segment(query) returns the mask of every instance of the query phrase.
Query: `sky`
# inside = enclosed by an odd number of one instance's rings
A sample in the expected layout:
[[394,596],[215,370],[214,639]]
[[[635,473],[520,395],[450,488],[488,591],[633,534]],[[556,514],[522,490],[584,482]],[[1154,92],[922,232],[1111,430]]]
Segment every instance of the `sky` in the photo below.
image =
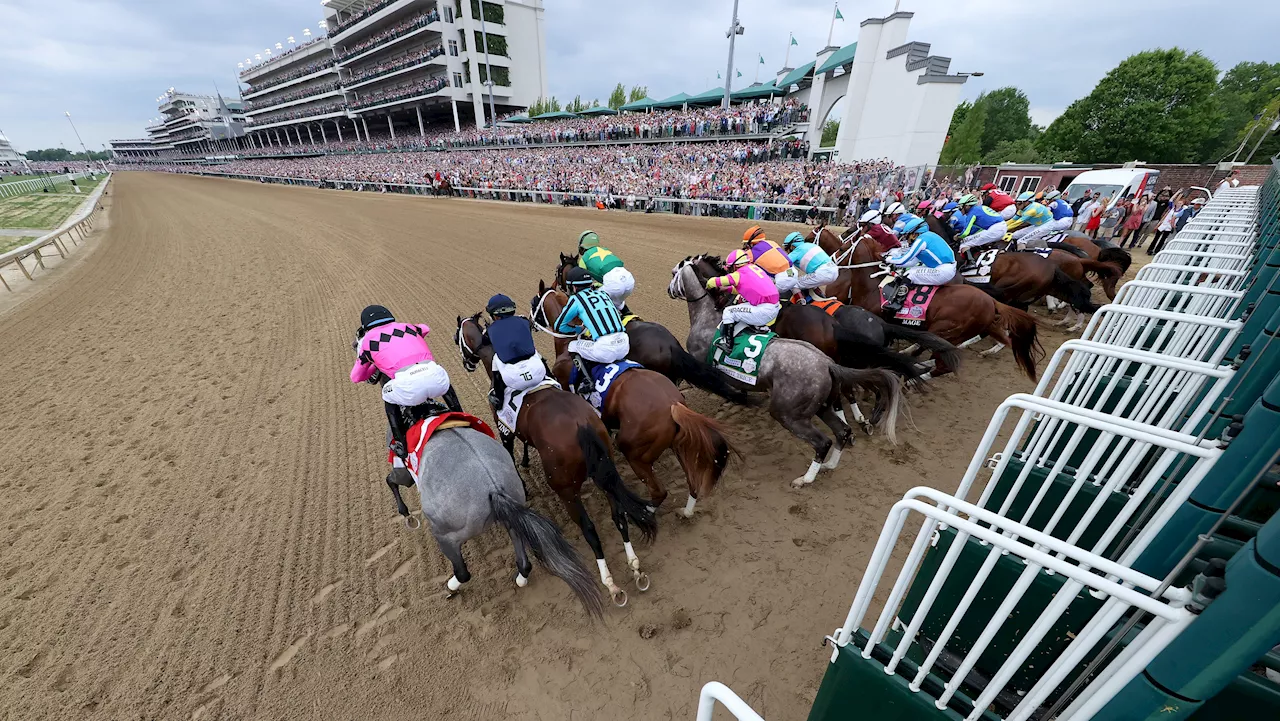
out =
[[[69,112],[86,146],[97,151],[112,138],[140,138],[149,118],[156,116],[156,97],[172,86],[184,91],[234,94],[237,62],[308,28],[315,32],[323,11],[315,0],[0,0],[4,31],[0,49],[0,128],[20,150],[62,146],[78,151],[79,143],[63,112]],[[1175,46],[1203,52],[1224,71],[1241,60],[1280,62],[1280,44],[1273,39],[1280,24],[1280,3],[1275,0],[1232,0],[1217,4],[1196,0],[1138,0],[1073,9],[1073,4],[1002,0],[901,0],[901,10],[915,12],[908,39],[932,43],[932,53],[952,58],[951,72],[983,72],[965,84],[963,98],[1010,84],[1022,89],[1030,99],[1033,121],[1046,125],[1125,57],[1145,49]],[[564,102],[576,95],[605,101],[616,83],[647,86],[652,97],[661,98],[681,91],[694,94],[721,84],[715,77],[726,68],[732,0],[544,0],[550,92]],[[832,26],[833,3],[828,0],[740,0],[739,17],[746,33],[738,38],[735,63],[745,82],[772,77],[782,67],[790,33],[796,37],[789,65],[807,63],[825,43]],[[831,38],[834,46],[856,42],[860,20],[892,13],[895,0],[845,0]]]

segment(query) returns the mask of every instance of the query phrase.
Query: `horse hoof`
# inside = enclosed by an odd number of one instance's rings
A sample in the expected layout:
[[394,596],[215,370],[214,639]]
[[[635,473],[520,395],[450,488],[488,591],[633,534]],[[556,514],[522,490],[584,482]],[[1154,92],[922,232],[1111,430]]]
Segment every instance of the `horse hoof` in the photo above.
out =
[[649,590],[651,583],[649,575],[644,572],[639,572],[635,577],[635,583],[638,590],[642,592]]
[[872,436],[873,434],[874,427],[871,423],[867,422],[868,423],[861,423],[860,425],[862,429],[867,436]]
[[421,520],[412,515],[404,516],[404,522],[407,529],[412,530],[418,530],[421,526]]
[[515,580],[516,586],[522,588],[528,586],[528,580],[522,573],[517,573]]
[[626,591],[620,588],[616,588],[611,591],[611,597],[612,601],[617,607],[621,608],[626,606],[628,602],[628,597]]
[[791,482],[791,487],[795,489],[801,488],[811,482],[802,477],[799,478],[795,479]]

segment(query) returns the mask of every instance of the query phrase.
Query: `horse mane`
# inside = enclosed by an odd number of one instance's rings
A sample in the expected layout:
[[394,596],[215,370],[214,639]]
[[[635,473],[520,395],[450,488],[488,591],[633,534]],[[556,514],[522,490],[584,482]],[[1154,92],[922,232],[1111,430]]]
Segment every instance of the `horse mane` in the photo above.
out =
[[716,255],[704,254],[693,258],[693,262],[704,261],[719,275],[724,275],[728,272],[721,257]]

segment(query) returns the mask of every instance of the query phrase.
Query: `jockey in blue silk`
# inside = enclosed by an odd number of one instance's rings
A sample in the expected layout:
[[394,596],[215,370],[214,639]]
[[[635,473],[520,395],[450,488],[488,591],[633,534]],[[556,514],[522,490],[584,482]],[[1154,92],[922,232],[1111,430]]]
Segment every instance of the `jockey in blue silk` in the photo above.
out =
[[918,217],[907,211],[905,206],[900,202],[892,202],[882,214],[883,218],[882,223],[896,234],[907,221]]
[[951,217],[951,225],[955,232],[955,238],[961,242],[959,250],[964,258],[972,260],[973,254],[972,249],[1002,240],[1007,231],[1006,222],[998,212],[983,204],[976,195],[969,194],[962,197],[958,203],[960,209]]
[[838,268],[829,255],[817,244],[805,241],[803,235],[797,232],[792,232],[784,238],[783,245],[792,264],[801,274],[798,278],[790,279],[785,283],[777,277],[780,292],[800,291],[802,295],[802,303],[807,303],[810,297],[808,291],[834,282],[838,275]]
[[[900,236],[905,246],[884,256],[887,263],[902,270],[902,274],[911,284],[933,286],[945,284],[954,278],[956,270],[954,253],[943,238],[929,230],[925,221],[918,218],[905,224]],[[907,292],[907,285],[900,283],[886,308],[895,311],[899,310]]]
[[[1015,204],[1017,208],[1017,212],[1013,220],[1024,224],[1025,226],[1013,232],[1013,237],[1021,245],[1044,235],[1042,227],[1053,221],[1052,212],[1042,204],[1035,200],[1035,195],[1030,191],[1025,191],[1017,197]],[[1033,235],[1032,234],[1037,231],[1041,231]]]
[[492,377],[493,387],[489,397],[490,405],[496,410],[504,403],[507,389],[516,394],[536,386],[546,379],[546,364],[535,348],[532,332],[532,326],[529,320],[515,315],[516,305],[508,296],[497,294],[489,300],[486,309],[492,320],[486,330],[486,335],[494,350],[492,362]]
[[1036,242],[1041,239],[1047,239],[1055,234],[1069,230],[1074,222],[1074,212],[1058,190],[1054,189],[1045,193],[1044,200],[1044,205],[1051,215],[1051,220],[1039,226],[1020,238],[1021,242],[1028,247],[1039,244]]
[[594,280],[586,270],[581,268],[572,268],[566,273],[565,284],[570,295],[570,300],[553,324],[553,329],[559,333],[576,333],[578,338],[570,342],[568,349],[575,357],[575,362],[580,372],[579,393],[591,387],[592,381],[583,360],[599,364],[615,363],[625,359],[629,352],[629,339],[625,331],[621,316],[611,297],[602,290],[593,288]]

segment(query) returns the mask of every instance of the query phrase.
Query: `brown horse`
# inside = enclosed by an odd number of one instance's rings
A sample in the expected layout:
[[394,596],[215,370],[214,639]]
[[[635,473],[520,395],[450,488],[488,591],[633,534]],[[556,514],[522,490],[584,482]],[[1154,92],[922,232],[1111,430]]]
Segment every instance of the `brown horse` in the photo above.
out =
[[[686,475],[689,498],[682,513],[691,518],[697,498],[706,498],[722,476],[731,454],[738,454],[721,424],[688,408],[682,395],[671,380],[659,373],[650,370],[633,368],[618,375],[609,388],[602,411],[606,425],[617,430],[615,444],[650,491],[652,504],[656,509],[666,498],[668,493],[654,471],[653,465],[666,449],[672,449]],[[548,288],[540,280],[538,298],[533,299],[534,327],[549,328],[569,301],[564,291]],[[565,390],[570,390],[571,357],[568,352],[568,339],[557,335],[555,341],[556,357],[552,372]]]
[[1072,231],[1067,231],[1059,242],[1049,242],[1049,247],[1069,252],[1076,251],[1083,254],[1081,261],[1085,271],[1096,276],[1109,299],[1114,299],[1117,292],[1117,283],[1129,269],[1133,260],[1129,253],[1109,242],[1101,239],[1095,241],[1085,234]]
[[[1038,341],[1038,328],[1035,318],[1026,312],[999,302],[982,290],[968,284],[954,284],[938,287],[926,313],[924,329],[964,348],[981,337],[991,337],[997,344],[982,354],[992,355],[1007,345],[1012,347],[1016,364],[1034,381],[1036,377],[1036,366],[1045,354]],[[842,267],[836,282],[825,288],[828,295],[872,311],[882,308],[881,291],[876,278],[884,272],[878,245],[855,236],[846,246],[830,229],[821,228],[816,231],[819,243],[829,254],[840,253]],[[948,369],[938,368],[938,374]]]
[[[560,499],[569,515],[579,526],[596,558],[602,581],[617,606],[626,606],[627,593],[615,584],[607,566],[599,535],[582,502],[581,488],[590,477],[608,497],[614,522],[623,539],[629,566],[638,589],[645,592],[650,586],[649,578],[641,569],[629,536],[629,523],[634,523],[645,540],[652,540],[658,531],[654,514],[639,497],[626,488],[612,460],[607,428],[588,403],[577,395],[553,387],[526,394],[518,416],[515,434],[538,451],[548,486]],[[468,318],[458,317],[454,340],[469,371],[482,364],[491,378],[493,351],[478,313]]]

